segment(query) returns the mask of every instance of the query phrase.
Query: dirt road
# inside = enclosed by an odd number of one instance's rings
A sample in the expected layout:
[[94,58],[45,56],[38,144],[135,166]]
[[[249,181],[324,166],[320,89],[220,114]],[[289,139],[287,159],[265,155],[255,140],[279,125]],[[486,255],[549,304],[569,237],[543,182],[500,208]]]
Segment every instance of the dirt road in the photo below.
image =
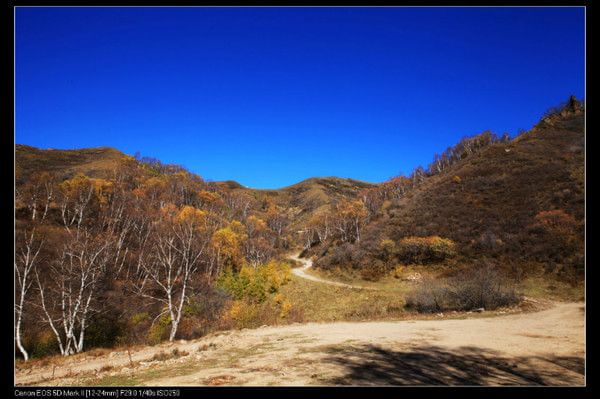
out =
[[[117,352],[94,358],[67,359],[52,372],[53,365],[17,370],[16,382],[20,384],[67,385],[158,385],[169,386],[192,385],[384,385],[580,385],[584,384],[584,305],[580,303],[558,303],[550,308],[539,312],[461,319],[413,320],[389,322],[354,322],[314,323],[271,327],[222,333],[195,340],[142,348],[132,353],[133,368],[126,352]],[[172,354],[173,348],[180,351],[169,360],[150,359]]]
[[311,259],[306,259],[300,258],[299,253],[294,255],[290,256],[290,259],[300,262],[304,265],[299,268],[292,269],[292,273],[299,277],[309,280],[326,284],[344,287],[358,289],[366,289],[373,290],[375,288],[352,285],[325,279],[306,273],[307,270],[312,267],[313,263]]

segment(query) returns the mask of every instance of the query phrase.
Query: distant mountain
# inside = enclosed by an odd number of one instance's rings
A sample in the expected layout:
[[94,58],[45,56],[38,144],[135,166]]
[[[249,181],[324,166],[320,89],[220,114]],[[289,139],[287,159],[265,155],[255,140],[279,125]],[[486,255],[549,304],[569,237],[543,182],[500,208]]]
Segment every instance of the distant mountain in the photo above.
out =
[[296,226],[299,228],[314,215],[329,211],[332,204],[343,199],[353,198],[357,198],[361,191],[375,186],[374,184],[348,178],[330,177],[314,177],[302,181],[293,185],[277,190],[265,190],[275,201],[279,205],[289,209],[293,220],[292,226]]
[[[326,211],[333,202],[346,198],[355,198],[361,190],[375,185],[357,180],[334,177],[316,177],[310,178],[290,186],[275,190],[266,190],[249,188],[231,180],[213,183],[223,192],[243,192],[257,199],[268,197],[272,199],[278,206],[287,210],[292,220],[293,225],[300,225],[316,212]],[[108,147],[89,148],[68,150],[46,149],[41,149],[26,145],[18,144],[15,147],[16,163],[16,179],[17,185],[24,183],[35,172],[45,171],[54,173],[61,179],[68,179],[80,173],[92,177],[109,177],[121,161],[131,157],[116,149]]]

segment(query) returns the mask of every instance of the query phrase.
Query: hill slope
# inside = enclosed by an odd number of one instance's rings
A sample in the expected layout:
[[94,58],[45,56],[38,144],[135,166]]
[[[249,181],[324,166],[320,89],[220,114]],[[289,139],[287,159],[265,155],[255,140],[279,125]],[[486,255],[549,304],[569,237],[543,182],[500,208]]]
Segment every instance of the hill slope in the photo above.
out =
[[353,198],[357,198],[361,191],[376,186],[373,184],[353,179],[333,177],[316,177],[307,179],[293,185],[277,190],[255,190],[272,198],[280,207],[288,209],[292,220],[292,228],[300,229],[313,215],[329,211],[332,204],[343,199]]
[[57,173],[61,179],[69,178],[79,173],[87,175],[91,177],[106,177],[117,166],[119,161],[126,158],[127,155],[113,148],[107,147],[90,148],[71,150],[65,150],[49,149],[45,150],[26,145],[17,144],[15,147],[15,171],[17,184],[24,182],[34,173],[43,171]]
[[[266,190],[249,188],[231,180],[214,183],[222,193],[242,192],[256,199],[269,198],[282,209],[286,210],[291,219],[293,228],[298,228],[315,213],[326,211],[333,202],[346,198],[355,198],[361,190],[375,185],[357,180],[334,177],[310,178],[290,186],[275,190]],[[116,149],[108,147],[88,148],[71,150],[41,149],[26,145],[16,144],[15,149],[15,157],[16,181],[17,185],[24,183],[35,173],[44,171],[56,174],[60,180],[70,178],[80,173],[92,177],[108,178],[121,161],[130,157]]]
[[[381,257],[380,242],[386,238],[396,242],[407,236],[440,236],[450,238],[458,244],[459,253],[468,258],[497,257],[517,262],[538,261],[551,268],[560,269],[567,265],[583,271],[584,188],[584,111],[580,103],[575,103],[543,119],[534,128],[511,141],[495,143],[475,154],[460,161],[440,174],[430,176],[400,199],[388,202],[364,229],[362,241],[342,251],[335,243],[323,246],[317,254],[324,256],[315,266],[329,268],[339,263],[335,259],[352,260],[354,267],[361,268],[368,264],[364,259]],[[339,251],[345,252],[347,256],[342,256]],[[333,256],[337,247],[338,254]]]
[[389,208],[390,233],[416,235],[443,235],[465,244],[482,239],[482,235],[490,235],[490,239],[512,240],[510,236],[521,232],[540,211],[561,209],[574,216],[581,221],[584,215],[583,136],[583,114],[570,116],[553,124],[542,123],[530,132],[507,144],[495,144],[443,174],[433,178],[413,193]]

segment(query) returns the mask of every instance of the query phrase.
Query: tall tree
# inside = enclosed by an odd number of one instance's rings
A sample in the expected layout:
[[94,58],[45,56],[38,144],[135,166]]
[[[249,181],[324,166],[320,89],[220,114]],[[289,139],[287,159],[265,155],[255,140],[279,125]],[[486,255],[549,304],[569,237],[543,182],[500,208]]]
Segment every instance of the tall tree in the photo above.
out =
[[30,358],[22,343],[21,328],[25,309],[26,297],[33,282],[33,276],[38,260],[38,256],[44,242],[36,236],[34,228],[30,232],[26,231],[23,232],[24,240],[17,240],[17,253],[14,266],[17,283],[15,293],[15,311],[16,315],[15,320],[15,338],[17,346],[26,361]]
[[170,315],[171,329],[169,336],[170,341],[174,340],[181,320],[183,307],[190,293],[190,283],[198,270],[201,262],[201,256],[205,254],[212,235],[207,223],[206,212],[189,206],[178,209],[173,205],[168,205],[161,212],[161,218],[157,221],[152,237],[152,250],[149,259],[141,264],[142,272],[135,284],[136,291],[142,296],[161,303],[165,306],[162,312],[157,315],[155,319],[165,314]]

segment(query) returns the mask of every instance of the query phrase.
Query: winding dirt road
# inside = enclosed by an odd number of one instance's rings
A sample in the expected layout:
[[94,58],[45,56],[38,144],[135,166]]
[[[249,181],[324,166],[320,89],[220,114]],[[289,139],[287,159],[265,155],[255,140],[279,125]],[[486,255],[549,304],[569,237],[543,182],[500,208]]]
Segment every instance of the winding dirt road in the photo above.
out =
[[344,287],[356,289],[376,290],[375,288],[359,286],[347,284],[330,280],[325,279],[306,273],[307,270],[312,267],[313,263],[311,259],[304,259],[299,257],[300,253],[295,254],[289,257],[289,258],[295,261],[301,262],[304,265],[301,267],[292,269],[292,273],[301,278],[309,280],[326,284]]
[[[126,352],[115,352],[97,357],[85,356],[65,360],[54,369],[52,365],[17,370],[15,383],[25,385],[37,384],[50,385],[147,385],[158,386],[209,385],[519,385],[584,385],[584,303],[555,303],[551,308],[537,312],[462,319],[409,320],[399,321],[314,323],[267,327],[213,334],[201,339],[141,348],[132,352],[133,366]],[[176,348],[180,354],[168,360],[151,359],[158,354],[169,354]]]

